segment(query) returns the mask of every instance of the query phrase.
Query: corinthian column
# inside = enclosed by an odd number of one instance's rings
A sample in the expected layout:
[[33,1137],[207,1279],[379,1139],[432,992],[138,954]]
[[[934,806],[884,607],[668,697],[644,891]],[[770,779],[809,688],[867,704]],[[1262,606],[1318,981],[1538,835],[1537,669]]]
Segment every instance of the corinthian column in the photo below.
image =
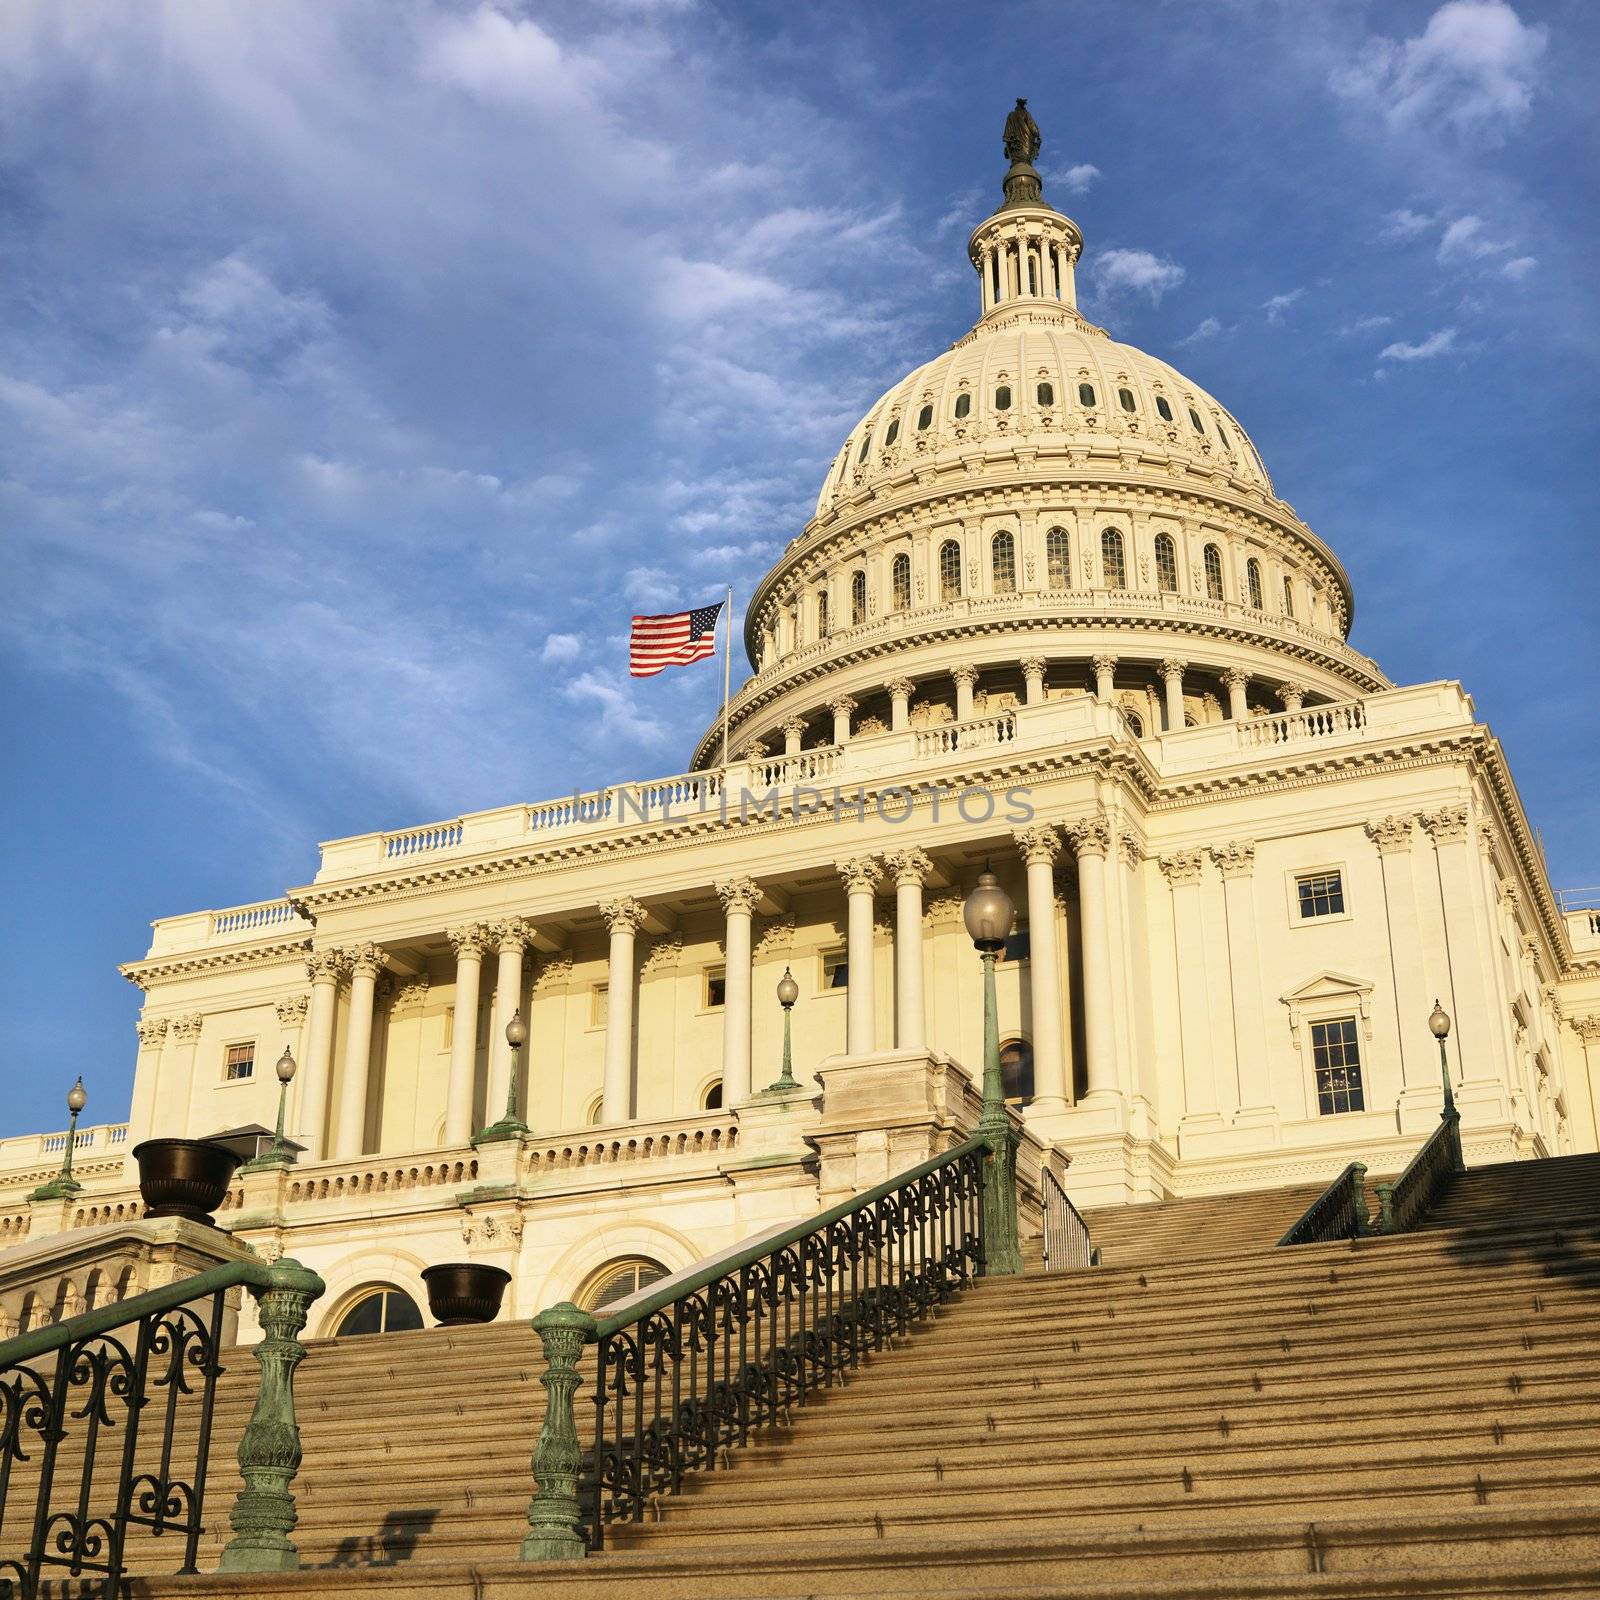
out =
[[1042,1111],[1061,1111],[1067,1107],[1066,1064],[1063,1037],[1063,1009],[1058,956],[1053,867],[1061,845],[1055,827],[1040,825],[1019,831],[1013,836],[1027,868],[1029,959],[1035,1080],[1033,1104]]
[[[476,1070],[477,1020],[481,980],[482,958],[491,941],[489,930],[480,923],[450,930],[447,936],[457,958],[444,1138],[448,1146],[464,1145],[473,1137],[472,1119]],[[485,1100],[491,1116],[496,1115],[492,1100]]]
[[1115,669],[1117,665],[1117,657],[1107,654],[1099,654],[1092,658],[1092,663],[1096,684],[1095,692],[1096,698],[1100,703],[1109,705],[1112,701]]
[[1237,1073],[1235,1102],[1224,1110],[1263,1111],[1272,1103],[1268,1079],[1257,922],[1253,891],[1254,841],[1230,841],[1209,851],[1223,878]]
[[1176,658],[1167,658],[1160,663],[1160,672],[1164,685],[1167,729],[1171,732],[1182,732],[1185,725],[1183,702],[1183,679],[1187,666],[1186,661]]
[[761,893],[749,877],[740,877],[715,884],[726,914],[725,941],[723,1075],[723,1105],[728,1108],[745,1102],[751,1093],[752,941],[750,920]]
[[632,1091],[633,1014],[636,935],[645,918],[644,908],[635,899],[625,897],[599,905],[610,934],[602,1119],[607,1125],[629,1121],[633,1114]]
[[136,1066],[135,1082],[129,1121],[127,1149],[130,1153],[135,1146],[154,1135],[163,1048],[169,1029],[168,1018],[142,1018],[136,1024],[139,1044]]
[[1045,703],[1045,676],[1047,665],[1045,657],[1034,656],[1021,659],[1019,663],[1025,682],[1025,704],[1031,706]]
[[895,959],[896,973],[896,1047],[903,1051],[922,1051],[926,1046],[923,970],[923,889],[933,866],[928,856],[921,849],[911,848],[889,853],[885,859],[896,885]]
[[874,891],[881,874],[877,861],[872,856],[862,856],[837,864],[847,890],[847,956],[848,970],[846,1051],[850,1056],[871,1053],[875,1048],[873,929],[874,925]]
[[489,930],[498,953],[493,1027],[488,1042],[489,1066],[486,1090],[485,1121],[493,1123],[504,1114],[510,1082],[512,1051],[505,1035],[505,1026],[520,1008],[523,968],[532,930],[522,918],[511,917],[493,923]]
[[784,738],[784,756],[794,756],[801,752],[803,738],[807,728],[807,724],[804,718],[794,717],[785,722],[781,727]]
[[1222,673],[1222,680],[1228,691],[1229,699],[1229,719],[1236,721],[1244,720],[1249,716],[1246,693],[1250,679],[1248,673],[1238,668],[1231,668]]
[[306,1146],[308,1160],[323,1160],[330,1154],[329,1101],[335,1016],[339,983],[349,969],[349,955],[341,949],[314,950],[304,962],[312,986],[305,1056],[299,1076],[301,1083],[298,1141]]
[[830,702],[829,706],[833,719],[833,744],[842,745],[850,740],[850,723],[851,715],[858,705],[857,701],[849,696],[841,696]]
[[1075,822],[1068,830],[1077,857],[1082,938],[1086,1073],[1086,1097],[1115,1091],[1117,1080],[1115,1055],[1111,951],[1106,882],[1106,860],[1110,845],[1110,825],[1103,814]]
[[390,965],[389,956],[370,941],[350,950],[351,976],[349,1017],[336,1123],[334,1151],[336,1159],[351,1159],[363,1154],[369,1083],[374,1000],[378,974]]
[[910,678],[899,677],[886,682],[885,686],[891,698],[891,731],[898,732],[909,728],[909,717],[910,703],[916,687]]
[[970,720],[974,713],[974,691],[979,675],[978,668],[970,664],[962,664],[952,669],[951,676],[956,688],[957,702],[955,719],[959,722]]

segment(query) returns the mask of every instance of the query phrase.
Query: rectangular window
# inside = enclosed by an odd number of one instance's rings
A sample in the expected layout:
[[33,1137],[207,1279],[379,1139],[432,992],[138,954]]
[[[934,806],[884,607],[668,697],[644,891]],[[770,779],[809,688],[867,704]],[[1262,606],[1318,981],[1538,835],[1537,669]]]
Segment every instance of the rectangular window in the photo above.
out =
[[1349,1017],[1311,1023],[1311,1038],[1319,1114],[1330,1115],[1364,1110],[1364,1102],[1355,1017]]
[[255,1044],[252,1043],[227,1046],[225,1054],[225,1081],[239,1081],[253,1078]]
[[608,983],[599,983],[591,986],[591,1026],[603,1026],[607,1019]]
[[1337,870],[1304,875],[1296,879],[1297,900],[1301,919],[1344,914],[1345,909],[1341,873]]
[[843,989],[848,987],[848,962],[844,951],[822,952],[821,959],[821,987],[824,992],[834,989]]
[[706,969],[704,976],[703,1006],[708,1010],[725,1007],[726,995],[726,983],[725,968]]
[[1000,956],[1001,962],[1018,962],[1030,960],[1031,948],[1029,931],[1024,927],[1010,934],[1007,938]]

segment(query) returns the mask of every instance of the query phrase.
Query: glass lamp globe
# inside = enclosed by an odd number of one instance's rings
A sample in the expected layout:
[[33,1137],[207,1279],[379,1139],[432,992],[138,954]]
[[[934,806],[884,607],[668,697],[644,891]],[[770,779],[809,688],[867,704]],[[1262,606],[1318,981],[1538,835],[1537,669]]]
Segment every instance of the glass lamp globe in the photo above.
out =
[[294,1077],[297,1070],[297,1064],[289,1048],[285,1047],[284,1051],[275,1064],[276,1075],[280,1083],[287,1085]]
[[799,992],[798,986],[790,970],[786,965],[785,971],[777,986],[777,997],[781,1006],[786,1009],[792,1007],[796,1002]]
[[69,1111],[75,1114],[80,1113],[85,1108],[87,1097],[80,1074],[67,1096]]
[[1011,931],[1015,916],[1014,904],[987,865],[963,904],[963,919],[969,935],[980,950],[1000,948]]
[[519,1049],[526,1041],[528,1034],[527,1027],[518,1009],[507,1024],[505,1034],[508,1044],[514,1049]]
[[1430,1030],[1437,1039],[1444,1040],[1448,1035],[1451,1028],[1451,1019],[1436,999],[1434,1010],[1430,1015],[1429,1022]]

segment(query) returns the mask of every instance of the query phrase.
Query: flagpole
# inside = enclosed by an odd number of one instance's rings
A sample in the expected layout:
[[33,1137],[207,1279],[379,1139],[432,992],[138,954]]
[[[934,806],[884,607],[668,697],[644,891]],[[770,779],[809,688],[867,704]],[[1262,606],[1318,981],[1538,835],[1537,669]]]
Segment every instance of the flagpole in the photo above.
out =
[[729,762],[728,735],[728,713],[731,679],[732,590],[729,584],[727,591],[726,608],[726,628],[724,650],[724,689],[722,707],[722,763],[725,769]]

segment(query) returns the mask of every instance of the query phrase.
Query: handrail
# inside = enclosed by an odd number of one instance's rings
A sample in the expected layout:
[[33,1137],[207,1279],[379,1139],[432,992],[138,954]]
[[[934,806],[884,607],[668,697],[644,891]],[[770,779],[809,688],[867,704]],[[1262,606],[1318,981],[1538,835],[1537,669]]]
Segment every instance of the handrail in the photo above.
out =
[[[524,1560],[572,1559],[602,1548],[608,1522],[635,1520],[681,1489],[688,1472],[726,1468],[730,1449],[747,1444],[752,1431],[788,1422],[791,1409],[844,1377],[985,1271],[985,1208],[995,1184],[1014,1181],[1011,1164],[991,1133],[981,1133],[868,1191],[643,1292],[601,1321],[568,1302],[548,1308],[534,1319],[548,1365],[542,1381],[549,1397],[534,1459],[536,1489],[520,1554]],[[573,1410],[579,1358],[586,1344],[596,1345],[595,1448],[585,1464]]]
[[[324,1291],[322,1279],[287,1257],[273,1264],[247,1257],[211,1267],[175,1283],[0,1341],[0,1529],[17,1464],[37,1479],[28,1541],[22,1555],[0,1555],[0,1587],[34,1600],[46,1567],[102,1577],[106,1597],[122,1593],[127,1537],[131,1528],[184,1536],[183,1574],[196,1572],[227,1292],[245,1286],[257,1301],[264,1338],[253,1350],[262,1374],[253,1412],[237,1449],[244,1486],[229,1515],[236,1536],[221,1552],[219,1571],[293,1571],[299,1556],[288,1535],[297,1521],[291,1485],[300,1460],[292,1375],[305,1350],[298,1341],[311,1302]],[[195,1377],[202,1380],[192,1470],[186,1479],[174,1457],[180,1396],[193,1394]],[[53,1508],[60,1449],[73,1423],[83,1435],[72,1454],[79,1482],[66,1494],[70,1509]],[[102,1510],[91,1501],[113,1487],[95,1470],[98,1451],[114,1446],[120,1458],[112,1504]],[[157,1446],[140,1454],[142,1414],[156,1400]],[[208,1316],[194,1309],[209,1300]],[[54,1355],[52,1370],[38,1365]]]
[[1352,1161],[1318,1197],[1277,1243],[1281,1247],[1363,1237],[1371,1232],[1365,1189],[1366,1165]]
[[1454,1177],[1465,1169],[1459,1131],[1460,1114],[1452,1108],[1444,1113],[1439,1124],[1395,1181],[1374,1184],[1380,1210],[1377,1231],[1382,1234],[1408,1233],[1427,1215]]
[[1085,1269],[1094,1264],[1090,1232],[1086,1221],[1068,1196],[1051,1169],[1046,1165],[1041,1168],[1044,1221],[1043,1238],[1043,1260],[1045,1273]]

